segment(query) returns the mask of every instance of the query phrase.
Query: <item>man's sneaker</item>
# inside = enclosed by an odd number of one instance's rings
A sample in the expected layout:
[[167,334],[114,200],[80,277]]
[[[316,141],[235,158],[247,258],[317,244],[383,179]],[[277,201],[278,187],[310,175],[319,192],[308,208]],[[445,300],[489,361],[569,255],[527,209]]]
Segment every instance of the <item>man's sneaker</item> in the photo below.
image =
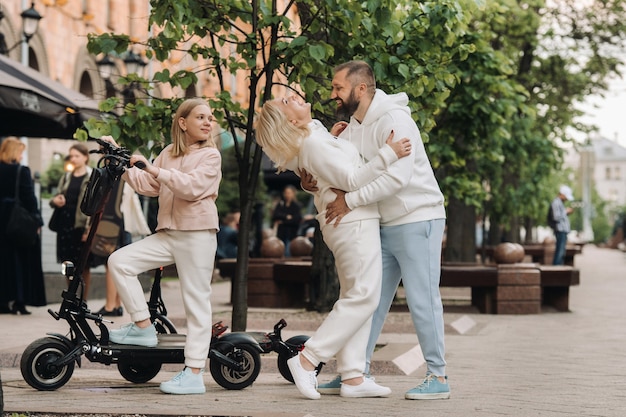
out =
[[197,374],[193,373],[191,369],[186,367],[186,368],[175,376],[170,380],[160,384],[160,390],[165,393],[172,394],[204,394],[206,390],[203,379],[203,371],[201,371]]
[[141,328],[133,323],[129,323],[119,329],[109,330],[109,339],[111,342],[119,344],[134,345],[149,347],[155,347],[158,343],[157,335],[155,327],[151,325],[146,328]]
[[329,382],[318,385],[317,391],[322,394],[329,395],[339,395],[341,387],[341,376],[337,375],[334,379]]
[[317,384],[316,371],[308,371],[303,368],[300,361],[301,352],[299,354],[291,358],[287,362],[288,366],[296,385],[301,394],[310,399],[319,399],[321,396],[317,389]]
[[341,384],[340,395],[343,397],[357,398],[374,397],[382,397],[391,394],[391,389],[377,384],[373,379],[368,378],[364,378],[363,382],[358,385],[349,385],[345,383]]
[[414,400],[446,399],[450,398],[450,389],[447,380],[447,376],[444,377],[446,381],[445,383],[440,382],[438,378],[433,373],[428,373],[426,377],[420,385],[410,390],[405,393],[405,399]]

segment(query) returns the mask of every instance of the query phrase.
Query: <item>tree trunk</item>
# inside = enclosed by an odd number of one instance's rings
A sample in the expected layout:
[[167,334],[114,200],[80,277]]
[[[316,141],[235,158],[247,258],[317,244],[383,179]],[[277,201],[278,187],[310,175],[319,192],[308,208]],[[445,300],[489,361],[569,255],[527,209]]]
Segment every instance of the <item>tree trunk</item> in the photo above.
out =
[[233,284],[231,297],[233,306],[232,313],[232,331],[246,331],[247,325],[248,291],[247,293],[249,255],[250,243],[249,238],[252,226],[252,200],[249,200],[241,209],[241,214],[239,226],[237,260]]
[[311,308],[319,312],[329,312],[339,297],[339,284],[333,255],[323,240],[319,225],[316,225],[314,239],[314,244],[312,260],[311,279],[310,290]]
[[448,262],[475,262],[476,258],[476,210],[473,206],[469,206],[454,198],[449,198],[448,203],[447,230],[446,237],[446,245],[444,251],[444,260]]

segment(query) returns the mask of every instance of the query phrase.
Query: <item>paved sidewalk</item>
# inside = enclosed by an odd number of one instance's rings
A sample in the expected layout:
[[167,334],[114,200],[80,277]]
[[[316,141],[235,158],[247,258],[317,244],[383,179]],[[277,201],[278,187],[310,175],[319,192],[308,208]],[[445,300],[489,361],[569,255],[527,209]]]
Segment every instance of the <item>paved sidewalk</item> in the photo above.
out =
[[[318,401],[306,400],[276,372],[273,355],[264,355],[262,371],[254,385],[242,391],[228,391],[221,388],[206,373],[207,394],[181,397],[162,394],[158,389],[159,383],[170,378],[181,367],[169,364],[148,384],[132,384],[123,379],[115,368],[83,361],[83,369],[76,368],[73,377],[64,387],[52,392],[38,392],[23,382],[19,369],[19,356],[27,345],[47,332],[67,333],[65,322],[56,322],[46,312],[47,308],[56,309],[58,305],[32,309],[32,316],[0,315],[0,361],[5,413],[20,412],[35,416],[50,412],[83,415],[108,413],[112,415],[275,416],[453,416],[623,416],[626,412],[626,332],[623,327],[626,316],[626,255],[618,251],[585,246],[582,255],[576,257],[576,266],[581,269],[581,286],[571,288],[570,313],[560,313],[548,310],[539,315],[517,316],[476,314],[473,310],[449,310],[445,313],[448,374],[453,394],[450,400],[422,401],[404,401],[404,392],[416,384],[424,372],[415,336],[407,313],[391,313],[379,342],[385,345],[375,356],[377,382],[392,387],[393,393],[389,398],[367,399],[346,399],[335,396],[324,396]],[[288,321],[285,337],[297,334],[311,334],[323,318],[320,314],[298,310],[249,309],[248,329],[268,331],[279,318],[283,317]],[[230,325],[229,282],[219,282],[214,284],[214,318]],[[164,297],[169,311],[180,331],[184,331],[184,320],[176,282],[165,282]],[[332,370],[325,368],[320,380],[325,381],[333,377]],[[103,300],[94,300],[89,303],[94,311],[100,308]],[[112,326],[128,322],[127,316]]]

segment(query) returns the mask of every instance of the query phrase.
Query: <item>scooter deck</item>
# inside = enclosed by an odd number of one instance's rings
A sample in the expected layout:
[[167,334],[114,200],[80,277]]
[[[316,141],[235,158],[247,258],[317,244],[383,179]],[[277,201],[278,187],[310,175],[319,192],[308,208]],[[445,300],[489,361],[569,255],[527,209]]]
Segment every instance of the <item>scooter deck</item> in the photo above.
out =
[[158,349],[183,349],[185,345],[186,339],[186,334],[158,334],[157,337],[158,339],[158,343],[156,347],[148,347],[135,345],[123,344],[118,344],[111,342],[105,347],[112,348],[122,350],[151,349],[149,350]]

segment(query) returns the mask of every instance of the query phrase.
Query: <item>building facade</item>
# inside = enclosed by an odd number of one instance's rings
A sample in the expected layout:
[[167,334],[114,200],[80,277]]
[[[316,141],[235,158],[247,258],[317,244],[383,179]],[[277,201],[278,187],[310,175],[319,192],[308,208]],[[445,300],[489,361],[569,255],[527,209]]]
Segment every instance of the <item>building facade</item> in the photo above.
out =
[[[139,44],[132,46],[132,52],[138,54],[147,64],[141,75],[148,79],[156,72],[167,67],[172,73],[183,68],[196,68],[203,63],[192,60],[188,54],[174,52],[165,62],[147,61],[141,43],[150,36],[150,32],[159,28],[149,28],[150,5],[148,0],[33,0],[0,0],[0,37],[4,42],[4,50],[11,49],[7,54],[10,58],[27,65],[51,79],[98,101],[114,95],[123,97],[116,85],[116,77],[128,74],[121,56],[114,59],[115,66],[111,78],[107,80],[99,71],[97,61],[103,57],[91,55],[87,49],[88,34],[120,33],[127,34]],[[51,138],[27,138],[27,163],[34,173],[46,171],[55,156],[67,154],[71,141]],[[158,97],[171,97],[214,96],[217,92],[217,83],[213,82],[207,70],[198,77],[198,82],[185,90],[173,89],[168,85],[157,85],[151,93]],[[22,38],[22,19],[20,14],[32,5],[42,17],[37,31],[24,48]],[[244,103],[247,99],[246,76],[243,72],[224,81],[234,99]],[[224,54],[230,54],[231,50],[225,49]]]

